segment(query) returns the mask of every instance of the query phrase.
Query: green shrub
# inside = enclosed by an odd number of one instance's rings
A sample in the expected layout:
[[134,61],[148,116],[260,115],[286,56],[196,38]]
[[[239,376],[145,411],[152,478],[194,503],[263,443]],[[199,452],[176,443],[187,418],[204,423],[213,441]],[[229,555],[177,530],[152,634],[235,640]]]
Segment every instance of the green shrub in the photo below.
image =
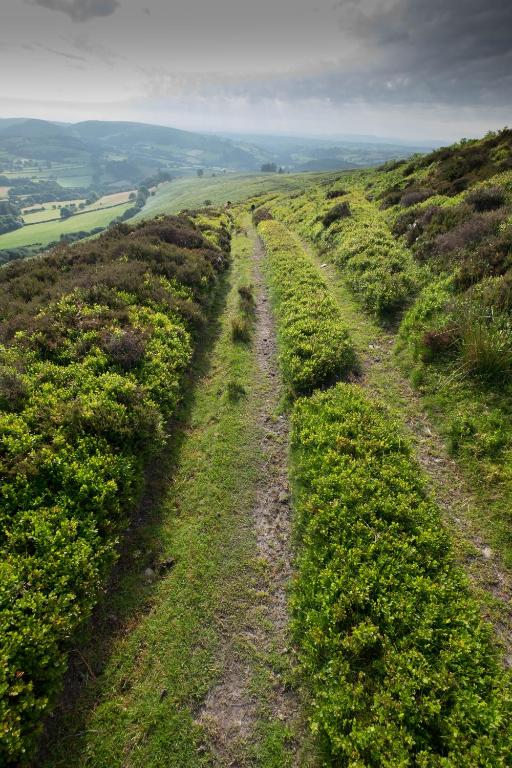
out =
[[488,626],[483,623],[465,579],[454,562],[449,539],[440,522],[439,511],[428,496],[409,445],[387,414],[354,386],[339,384],[333,389],[296,402],[292,431],[299,550],[293,596],[294,629],[301,666],[309,684],[312,726],[322,740],[328,765],[372,767],[477,768],[484,765],[505,768],[512,760],[512,698],[509,675],[501,670]]
[[281,361],[284,378],[295,393],[306,393],[332,382],[348,372],[355,364],[354,349],[336,303],[330,294],[321,275],[296,238],[281,224],[275,221],[266,221],[259,225],[259,231],[265,245],[267,256],[265,269],[269,282],[277,319]]
[[420,283],[420,274],[407,250],[395,241],[381,214],[359,194],[353,193],[351,199],[353,214],[333,237],[334,250],[330,252],[332,260],[344,270],[350,287],[358,297],[365,308],[383,321],[404,308],[416,293]]

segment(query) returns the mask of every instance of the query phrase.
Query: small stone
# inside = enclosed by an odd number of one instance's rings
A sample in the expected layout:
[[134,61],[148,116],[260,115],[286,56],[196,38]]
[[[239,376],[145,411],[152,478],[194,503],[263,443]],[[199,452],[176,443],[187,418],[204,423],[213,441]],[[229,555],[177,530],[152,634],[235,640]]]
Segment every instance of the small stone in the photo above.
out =
[[321,268],[325,268],[327,265],[327,263],[322,263],[321,266]]
[[489,546],[485,546],[482,550],[482,554],[484,558],[488,560],[491,559],[493,552],[492,554],[492,550]]
[[285,491],[281,491],[279,494],[278,499],[281,504],[284,504],[288,502],[289,496],[287,492]]
[[145,569],[144,574],[145,577],[147,581],[153,581],[155,574],[154,570],[149,567]]

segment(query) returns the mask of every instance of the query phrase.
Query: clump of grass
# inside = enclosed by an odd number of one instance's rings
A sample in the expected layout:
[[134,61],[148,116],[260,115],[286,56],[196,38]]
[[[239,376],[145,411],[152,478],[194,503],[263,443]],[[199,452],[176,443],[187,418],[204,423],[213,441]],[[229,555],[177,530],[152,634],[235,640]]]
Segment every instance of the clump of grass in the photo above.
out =
[[239,301],[239,306],[240,310],[243,314],[250,315],[254,314],[255,302],[254,293],[254,289],[252,285],[246,285],[238,287]]
[[245,317],[237,315],[231,319],[232,337],[233,341],[247,343],[250,341],[252,333],[252,329],[250,321]]
[[238,382],[233,380],[228,381],[226,389],[227,395],[229,401],[234,403],[239,401],[246,393],[244,386]]
[[459,328],[460,336],[460,352],[461,360],[465,370],[484,379],[497,381],[507,379],[512,371],[512,327],[508,317],[482,308],[477,315],[477,309],[467,315],[462,314]]
[[254,321],[255,305],[254,290],[252,285],[238,287],[238,301],[237,314],[231,319],[232,335],[233,341],[247,343],[251,340]]

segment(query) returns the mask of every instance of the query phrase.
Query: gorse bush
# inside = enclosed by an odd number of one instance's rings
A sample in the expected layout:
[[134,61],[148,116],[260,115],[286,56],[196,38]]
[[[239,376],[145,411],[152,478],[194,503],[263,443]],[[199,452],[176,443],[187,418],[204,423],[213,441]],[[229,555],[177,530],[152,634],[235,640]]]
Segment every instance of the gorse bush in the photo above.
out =
[[439,511],[428,496],[407,442],[386,413],[354,386],[339,384],[334,388],[297,401],[293,417],[292,443],[295,467],[297,528],[301,541],[293,597],[294,628],[301,664],[310,688],[312,725],[321,738],[329,766],[475,768],[485,765],[504,768],[512,761],[512,698],[509,675],[501,671],[488,626],[483,624],[464,577],[455,565],[447,535],[440,522]]
[[330,294],[319,272],[298,241],[283,225],[276,221],[265,221],[259,225],[259,232],[265,245],[267,256],[265,270],[268,277],[277,320],[281,362],[284,378],[295,393],[307,393],[318,387],[331,383],[355,366],[354,349],[336,303]]
[[66,645],[79,624],[90,614],[116,555],[116,544],[141,489],[144,463],[164,442],[166,425],[180,399],[182,377],[191,360],[196,329],[206,320],[210,294],[227,262],[227,255],[204,237],[191,218],[172,217],[132,229],[123,226],[93,242],[58,250],[32,263],[17,263],[2,270],[0,277],[0,554],[0,765],[16,765],[29,753],[42,718],[54,702],[66,665]]

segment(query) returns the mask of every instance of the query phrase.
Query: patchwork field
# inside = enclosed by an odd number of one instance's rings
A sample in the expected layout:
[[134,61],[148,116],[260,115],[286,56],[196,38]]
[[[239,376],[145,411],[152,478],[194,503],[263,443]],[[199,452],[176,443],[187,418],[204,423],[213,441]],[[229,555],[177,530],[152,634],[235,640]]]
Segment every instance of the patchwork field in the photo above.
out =
[[13,231],[0,236],[0,251],[6,249],[34,246],[44,246],[60,238],[61,234],[67,234],[82,231],[88,232],[97,227],[104,227],[131,206],[128,202],[111,208],[81,213],[64,220],[59,219],[45,223],[36,224]]

